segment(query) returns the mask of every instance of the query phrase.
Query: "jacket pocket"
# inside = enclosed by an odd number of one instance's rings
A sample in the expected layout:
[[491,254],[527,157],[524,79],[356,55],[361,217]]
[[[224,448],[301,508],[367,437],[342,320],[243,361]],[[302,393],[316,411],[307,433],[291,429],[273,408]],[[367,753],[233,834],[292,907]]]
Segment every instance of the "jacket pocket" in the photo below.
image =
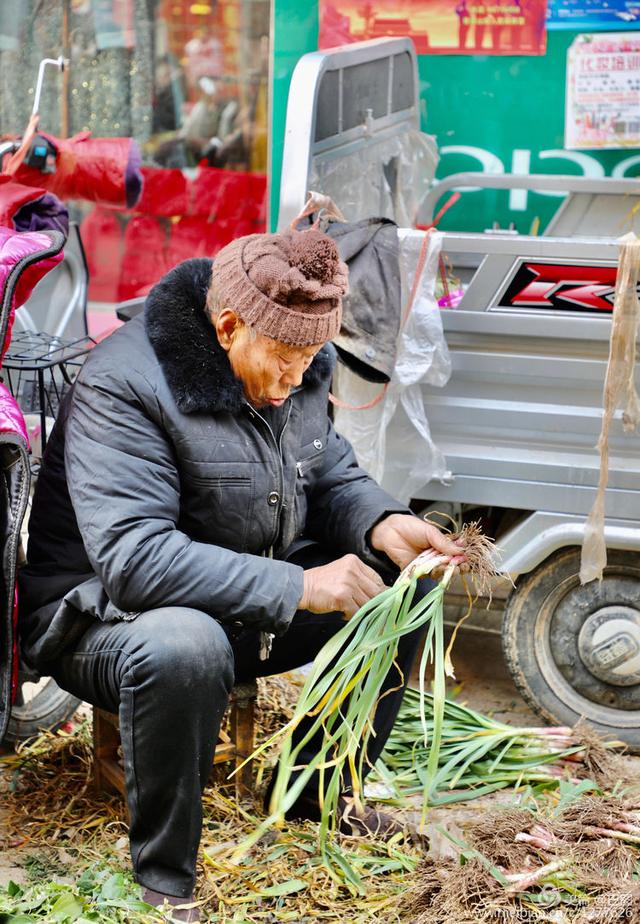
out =
[[308,512],[308,499],[314,487],[315,473],[321,468],[326,448],[323,440],[317,439],[310,443],[303,445],[299,451],[296,466],[295,513],[295,533],[298,538],[303,536]]
[[254,509],[255,485],[251,475],[235,474],[227,470],[210,474],[190,473],[184,477],[183,508],[189,522],[189,532],[196,532],[194,537],[206,542],[221,545],[236,551],[246,551],[248,531],[251,527]]
[[298,478],[303,478],[317,466],[319,465],[324,455],[326,447],[322,440],[316,439],[311,443],[301,447],[299,454],[299,458],[296,463],[296,467]]
[[249,476],[237,475],[203,476],[193,475],[189,475],[188,479],[193,482],[209,488],[218,486],[222,487],[247,486],[251,488],[252,480]]

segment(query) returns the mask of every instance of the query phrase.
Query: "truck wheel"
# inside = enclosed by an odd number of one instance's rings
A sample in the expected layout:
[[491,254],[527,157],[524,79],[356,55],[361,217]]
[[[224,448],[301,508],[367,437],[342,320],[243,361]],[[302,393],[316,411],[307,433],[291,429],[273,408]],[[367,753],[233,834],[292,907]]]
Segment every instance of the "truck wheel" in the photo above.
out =
[[633,751],[640,751],[640,555],[610,550],[602,581],[581,585],[579,579],[580,549],[568,548],[553,554],[535,570],[518,581],[507,602],[502,631],[504,654],[515,683],[525,700],[545,719],[563,725],[573,725],[583,716],[601,735],[623,739]]
[[6,741],[17,742],[36,736],[43,730],[57,728],[70,718],[78,707],[80,700],[60,688],[52,678],[43,678],[37,683],[25,682],[20,687],[9,720],[6,736]]

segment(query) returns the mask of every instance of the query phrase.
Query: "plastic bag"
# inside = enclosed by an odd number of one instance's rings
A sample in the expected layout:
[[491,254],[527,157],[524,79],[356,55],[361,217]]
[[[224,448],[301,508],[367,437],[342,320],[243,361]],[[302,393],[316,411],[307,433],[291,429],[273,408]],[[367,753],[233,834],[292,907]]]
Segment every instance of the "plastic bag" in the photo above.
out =
[[352,153],[333,160],[313,160],[307,186],[329,196],[338,204],[348,222],[376,216],[392,219],[400,226],[414,227],[420,204],[434,177],[438,159],[437,148],[434,138],[416,130],[380,142],[376,141],[368,149],[366,144]]
[[[398,338],[396,364],[383,400],[365,410],[336,408],[335,426],[352,444],[359,462],[387,491],[405,503],[430,480],[447,480],[449,474],[444,456],[432,440],[423,398],[422,383],[442,387],[450,378],[451,362],[434,293],[443,235],[431,231],[426,262],[416,289],[414,300]],[[355,408],[374,400],[380,393],[380,386],[365,382],[339,363],[334,380],[334,391],[342,402]],[[401,230],[399,234],[403,317],[406,313],[423,236]]]

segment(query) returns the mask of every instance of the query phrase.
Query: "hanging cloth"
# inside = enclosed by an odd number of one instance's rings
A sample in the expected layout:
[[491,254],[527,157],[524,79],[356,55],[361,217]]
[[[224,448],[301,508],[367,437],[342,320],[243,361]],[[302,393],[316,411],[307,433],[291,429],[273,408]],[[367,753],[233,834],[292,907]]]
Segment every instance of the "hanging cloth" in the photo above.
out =
[[624,405],[622,420],[625,432],[633,432],[640,421],[640,401],[635,384],[636,341],[640,327],[640,303],[638,299],[637,289],[640,272],[640,240],[632,232],[620,239],[620,253],[616,283],[610,342],[610,349],[604,388],[602,426],[597,448],[600,454],[600,471],[596,498],[586,523],[581,559],[580,580],[582,584],[601,578],[607,561],[606,544],[604,533],[605,515],[605,492],[608,480],[609,440],[610,427],[616,410]]

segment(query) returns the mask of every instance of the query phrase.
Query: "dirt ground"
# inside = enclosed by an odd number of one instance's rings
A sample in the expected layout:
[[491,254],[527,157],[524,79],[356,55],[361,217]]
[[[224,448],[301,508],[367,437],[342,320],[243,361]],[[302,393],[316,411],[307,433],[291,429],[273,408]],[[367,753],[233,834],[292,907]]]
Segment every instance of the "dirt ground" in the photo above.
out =
[[26,882],[26,873],[21,864],[21,858],[20,851],[12,847],[10,837],[6,827],[6,819],[3,807],[6,793],[10,784],[10,775],[0,764],[0,886],[5,886],[11,881],[21,884]]
[[[478,607],[460,629],[453,652],[456,681],[450,683],[449,690],[455,688],[458,698],[476,710],[493,715],[502,721],[519,726],[529,726],[543,723],[522,699],[513,683],[503,658],[499,628],[503,603],[507,590],[499,590],[489,610]],[[430,836],[433,853],[440,855],[451,853],[450,845],[436,829],[435,825],[442,825],[455,834],[461,821],[474,817],[505,797],[502,792],[461,805],[433,810],[427,832]],[[11,784],[10,772],[0,764],[0,885],[6,885],[9,880],[21,883],[26,882],[26,873],[23,867],[24,854],[17,845],[12,844],[3,820],[2,795]],[[466,611],[466,604],[462,596],[451,599],[447,612],[447,622],[452,625]]]
[[[499,634],[494,629],[490,634],[473,627],[461,629],[456,643],[454,659],[461,699],[475,708],[485,712],[492,712],[503,721],[511,721],[515,724],[536,724],[538,720],[523,701],[513,684],[502,659]],[[20,883],[25,881],[25,872],[21,865],[22,853],[19,848],[12,846],[3,822],[2,795],[11,783],[10,773],[0,765],[0,885],[6,885],[9,880]],[[464,808],[463,813],[479,811],[475,802],[473,808]],[[443,812],[447,818],[452,814],[452,808]],[[478,618],[484,619],[484,614]]]

